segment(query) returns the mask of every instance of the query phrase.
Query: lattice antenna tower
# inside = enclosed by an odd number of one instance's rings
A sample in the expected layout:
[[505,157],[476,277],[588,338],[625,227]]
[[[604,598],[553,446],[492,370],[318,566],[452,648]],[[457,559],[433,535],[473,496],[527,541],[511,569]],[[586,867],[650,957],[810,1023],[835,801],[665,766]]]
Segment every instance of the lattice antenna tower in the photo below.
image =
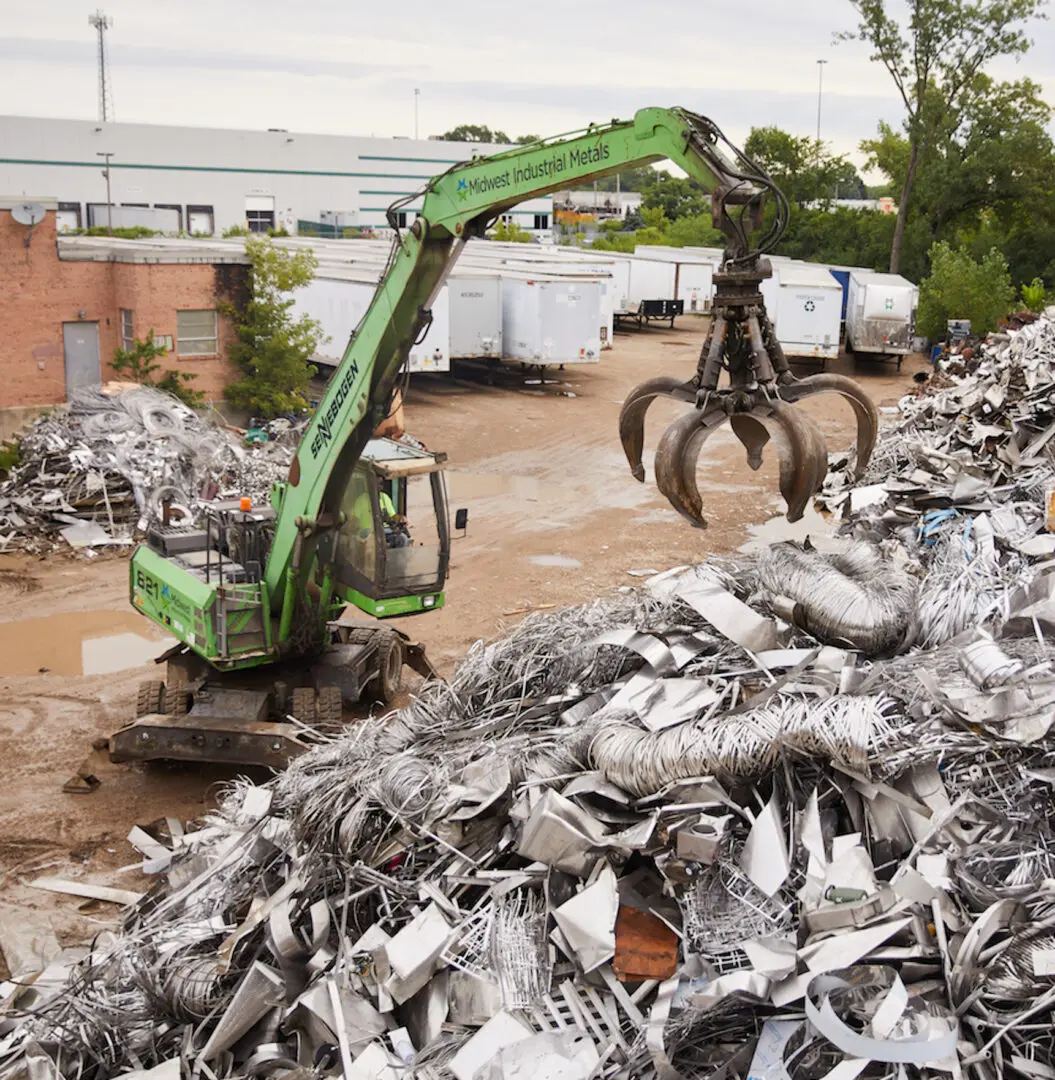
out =
[[97,31],[98,39],[99,118],[103,122],[113,119],[113,94],[109,70],[108,48],[106,41],[106,31],[112,27],[114,21],[101,10],[89,16],[89,24]]

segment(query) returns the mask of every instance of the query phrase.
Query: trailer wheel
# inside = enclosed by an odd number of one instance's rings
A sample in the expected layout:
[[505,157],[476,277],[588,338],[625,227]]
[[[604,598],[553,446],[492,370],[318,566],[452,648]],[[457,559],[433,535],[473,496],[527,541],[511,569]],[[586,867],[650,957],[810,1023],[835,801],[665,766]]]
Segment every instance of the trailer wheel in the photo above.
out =
[[320,729],[327,732],[335,732],[341,728],[343,721],[343,705],[340,687],[334,686],[324,686],[319,689],[316,702],[316,711],[317,723]]
[[854,347],[851,338],[847,332],[844,348],[847,355],[850,356],[854,355]]
[[190,707],[190,693],[185,685],[178,684],[165,688],[164,696],[163,711],[165,715],[176,717],[186,716]]
[[405,660],[403,641],[397,634],[388,633],[381,640],[378,647],[379,672],[377,682],[377,697],[385,704],[391,704],[402,689],[402,671]]
[[159,714],[164,711],[165,691],[165,684],[160,681],[149,681],[140,683],[137,694],[136,717],[140,718],[148,715]]
[[316,693],[312,687],[295,687],[292,692],[291,713],[296,719],[305,724],[314,725],[316,721]]

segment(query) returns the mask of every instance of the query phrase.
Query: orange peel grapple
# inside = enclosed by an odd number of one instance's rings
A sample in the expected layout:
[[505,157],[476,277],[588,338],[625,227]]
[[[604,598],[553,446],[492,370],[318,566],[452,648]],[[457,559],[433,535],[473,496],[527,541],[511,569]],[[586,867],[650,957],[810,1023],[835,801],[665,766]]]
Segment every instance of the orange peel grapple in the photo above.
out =
[[[716,291],[711,327],[702,349],[696,375],[688,382],[669,377],[655,377],[633,388],[622,406],[619,422],[620,439],[634,478],[643,482],[644,420],[650,404],[660,396],[688,403],[692,408],[667,428],[657,447],[654,466],[657,485],[673,507],[696,527],[707,527],[696,477],[698,459],[704,442],[726,419],[747,453],[747,462],[753,470],[760,467],[765,446],[774,443],[780,463],[779,490],[787,504],[787,520],[800,520],[812,496],[820,489],[827,471],[827,443],[815,420],[794,405],[806,397],[829,392],[844,396],[854,411],[857,426],[856,475],[862,476],[876,442],[879,418],[871,400],[854,380],[839,374],[825,372],[798,379],[793,375],[765,309],[759,283],[773,272],[769,263],[758,251],[738,256],[727,251],[721,268],[714,276]],[[723,371],[729,375],[727,383],[719,385]]]

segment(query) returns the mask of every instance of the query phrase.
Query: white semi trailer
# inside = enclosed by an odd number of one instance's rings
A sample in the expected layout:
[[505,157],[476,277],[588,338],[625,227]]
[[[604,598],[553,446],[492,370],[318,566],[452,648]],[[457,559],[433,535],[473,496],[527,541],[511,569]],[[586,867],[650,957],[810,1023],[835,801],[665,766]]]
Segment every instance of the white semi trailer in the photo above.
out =
[[560,275],[550,278],[538,273],[522,274],[510,270],[502,284],[503,306],[503,349],[506,357],[526,364],[542,366],[596,363],[600,360],[601,295],[602,281],[587,276],[574,281]]
[[502,306],[503,284],[500,275],[482,272],[469,274],[452,274],[444,288],[448,295],[450,330],[450,356],[454,359],[475,359],[500,360],[503,354],[503,313]]
[[919,292],[917,287],[900,275],[853,269],[850,275],[847,293],[846,326],[846,352],[866,353],[895,358],[900,369],[903,357],[912,351]]
[[825,267],[806,263],[781,263],[775,270],[776,287],[769,290],[773,300],[767,299],[767,308],[781,346],[788,357],[816,360],[823,364],[829,359],[837,359],[839,353],[842,300],[842,288]]
[[701,314],[709,312],[713,295],[713,274],[721,260],[720,252],[717,258],[701,251],[663,246],[640,245],[635,248],[634,257],[669,263],[674,267],[673,295],[676,300],[681,301],[684,312]]
[[[294,292],[294,313],[311,316],[320,323],[329,340],[322,343],[313,359],[324,366],[335,367],[340,361],[353,331],[358,325],[370,304],[377,289],[377,274],[354,267],[321,267],[308,285]],[[432,323],[421,341],[411,347],[408,363],[410,373],[433,372],[446,372],[450,370],[450,315],[448,290],[442,289],[432,306]]]

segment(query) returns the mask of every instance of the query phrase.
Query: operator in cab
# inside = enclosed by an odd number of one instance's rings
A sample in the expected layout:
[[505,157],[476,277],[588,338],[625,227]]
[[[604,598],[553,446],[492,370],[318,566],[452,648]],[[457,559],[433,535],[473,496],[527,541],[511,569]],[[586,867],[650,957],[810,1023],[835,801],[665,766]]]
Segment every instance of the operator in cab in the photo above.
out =
[[379,476],[377,480],[378,490],[378,503],[381,514],[387,548],[404,548],[409,546],[410,542],[409,530],[406,519],[403,515],[399,514],[387,489],[383,478]]

